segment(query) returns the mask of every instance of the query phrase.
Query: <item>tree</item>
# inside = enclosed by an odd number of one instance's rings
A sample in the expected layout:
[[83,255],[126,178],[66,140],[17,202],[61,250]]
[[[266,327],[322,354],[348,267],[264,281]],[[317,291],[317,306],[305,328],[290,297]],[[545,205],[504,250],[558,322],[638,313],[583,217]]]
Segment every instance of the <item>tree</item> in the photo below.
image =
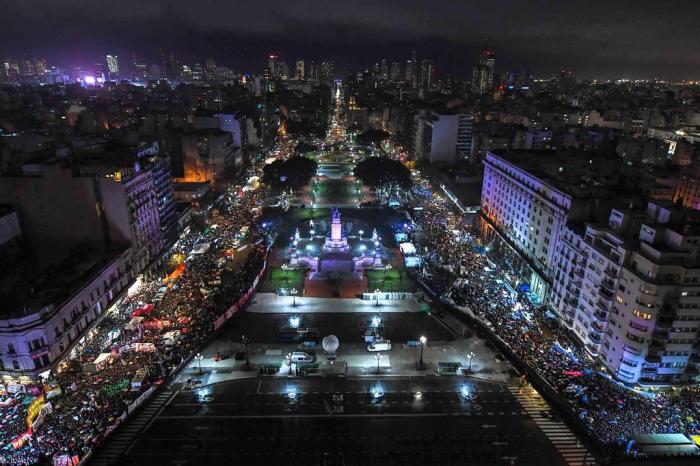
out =
[[272,189],[281,190],[288,188],[295,190],[299,189],[309,183],[312,177],[316,174],[317,164],[314,160],[305,157],[295,156],[285,160],[277,160],[272,163],[265,166],[263,170],[263,182],[269,185]]
[[390,134],[384,131],[380,130],[371,129],[357,135],[356,140],[357,143],[368,145],[380,143],[388,138]]
[[412,184],[410,170],[401,162],[385,157],[368,157],[357,164],[354,171],[355,176],[361,179],[363,183],[372,188],[379,191],[381,195],[389,195],[393,192],[410,188]]

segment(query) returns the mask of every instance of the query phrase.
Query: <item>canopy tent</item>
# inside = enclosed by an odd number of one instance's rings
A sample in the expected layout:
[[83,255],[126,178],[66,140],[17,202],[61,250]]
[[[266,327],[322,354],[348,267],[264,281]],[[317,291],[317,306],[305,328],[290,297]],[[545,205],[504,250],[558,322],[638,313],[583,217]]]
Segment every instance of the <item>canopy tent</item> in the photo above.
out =
[[417,251],[416,250],[415,246],[411,243],[406,242],[400,244],[400,250],[401,252],[404,256],[409,255],[415,255]]

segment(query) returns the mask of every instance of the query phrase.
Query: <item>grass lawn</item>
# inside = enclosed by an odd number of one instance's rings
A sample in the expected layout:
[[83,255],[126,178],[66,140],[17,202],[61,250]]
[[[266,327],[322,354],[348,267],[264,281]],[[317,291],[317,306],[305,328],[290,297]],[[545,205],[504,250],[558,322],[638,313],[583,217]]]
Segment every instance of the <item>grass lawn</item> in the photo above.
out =
[[311,188],[315,194],[317,202],[325,203],[332,202],[340,204],[354,203],[358,202],[362,194],[362,185],[344,180],[329,179],[316,183],[312,183]]
[[366,273],[368,281],[368,285],[367,288],[368,292],[372,292],[376,289],[380,289],[381,291],[410,292],[414,291],[415,289],[413,282],[407,276],[405,271],[395,268],[387,271],[386,273],[381,270],[368,270]]
[[301,296],[304,285],[304,273],[300,270],[289,270],[285,272],[280,266],[270,266],[266,272],[265,281],[261,284],[260,291],[265,292],[273,292],[281,288],[291,289],[292,288],[296,288],[299,292]]

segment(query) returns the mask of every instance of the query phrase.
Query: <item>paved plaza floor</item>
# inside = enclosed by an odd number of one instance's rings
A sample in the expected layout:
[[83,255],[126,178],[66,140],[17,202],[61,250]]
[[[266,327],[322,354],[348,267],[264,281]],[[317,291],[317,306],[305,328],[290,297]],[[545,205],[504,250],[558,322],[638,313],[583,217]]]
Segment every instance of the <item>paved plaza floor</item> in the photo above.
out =
[[292,314],[315,313],[383,313],[406,312],[419,312],[423,309],[423,305],[415,299],[389,300],[380,299],[378,305],[376,300],[366,300],[355,298],[350,299],[336,298],[327,298],[280,296],[274,293],[257,293],[246,311],[253,313],[273,313]]

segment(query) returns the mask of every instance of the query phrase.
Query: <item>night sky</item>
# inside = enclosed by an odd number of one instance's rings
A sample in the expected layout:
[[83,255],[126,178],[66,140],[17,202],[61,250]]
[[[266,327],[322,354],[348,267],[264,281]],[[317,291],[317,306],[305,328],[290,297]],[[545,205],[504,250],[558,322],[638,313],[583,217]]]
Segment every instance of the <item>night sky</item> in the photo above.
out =
[[0,56],[43,56],[63,64],[92,63],[97,55],[113,52],[127,59],[134,51],[156,63],[159,48],[179,50],[183,62],[190,63],[212,57],[238,71],[262,71],[267,53],[276,52],[290,64],[298,57],[317,60],[329,55],[336,58],[340,70],[372,63],[384,57],[404,63],[413,47],[420,58],[433,57],[439,74],[450,72],[470,78],[470,69],[485,41],[496,51],[498,71],[532,69],[535,76],[544,77],[562,68],[570,69],[579,77],[620,78],[700,79],[700,0],[607,0],[371,0],[349,1],[319,0],[258,1],[238,0],[110,0],[0,0]]

